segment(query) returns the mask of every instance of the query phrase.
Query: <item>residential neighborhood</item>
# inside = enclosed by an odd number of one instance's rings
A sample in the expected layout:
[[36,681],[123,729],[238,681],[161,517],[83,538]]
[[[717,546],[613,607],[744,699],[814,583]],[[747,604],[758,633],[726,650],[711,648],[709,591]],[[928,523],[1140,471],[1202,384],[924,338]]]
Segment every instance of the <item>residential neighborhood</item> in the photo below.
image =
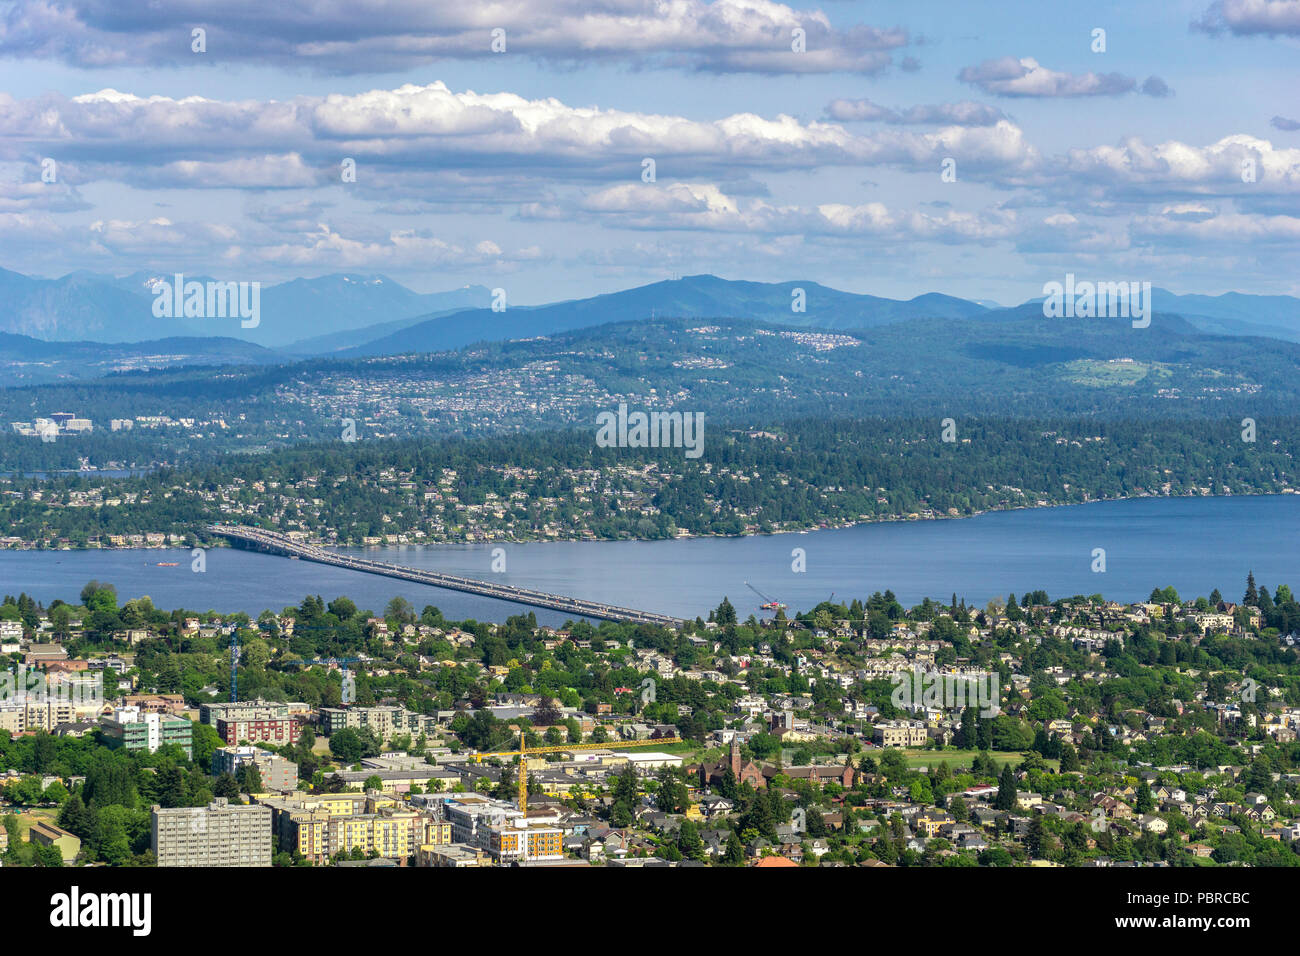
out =
[[143,598],[118,605],[111,585],[88,583],[79,603],[44,607],[23,595],[0,604],[0,647],[12,667],[0,709],[0,776],[7,865],[50,864],[56,847],[63,865],[250,866],[755,866],[776,858],[803,866],[1077,866],[1295,865],[1300,831],[1300,705],[1288,675],[1299,671],[1300,609],[1285,584],[1271,594],[1251,578],[1240,604],[1213,595],[1184,601],[1168,587],[1135,604],[1030,593],[978,608],[928,601],[906,610],[887,592],[786,617],[785,608],[741,621],[730,600],[682,628],[578,621],[554,628],[521,614],[498,624],[446,621],[433,606],[419,614],[399,597],[380,613],[317,598],[258,617],[161,610]]

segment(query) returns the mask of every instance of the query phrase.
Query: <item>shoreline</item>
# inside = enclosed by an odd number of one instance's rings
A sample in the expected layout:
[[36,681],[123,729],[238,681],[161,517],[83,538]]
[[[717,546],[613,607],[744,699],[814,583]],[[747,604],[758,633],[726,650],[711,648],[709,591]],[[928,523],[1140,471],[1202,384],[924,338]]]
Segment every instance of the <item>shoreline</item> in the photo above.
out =
[[[622,537],[610,538],[574,536],[517,538],[513,537],[460,540],[451,539],[375,544],[360,544],[329,542],[319,538],[307,538],[306,543],[319,547],[338,549],[375,550],[390,548],[437,548],[449,546],[476,546],[563,543],[581,543],[658,542],[703,539],[739,539],[753,537],[808,534],[820,531],[843,530],[863,525],[936,521],[959,521],[992,514],[1076,507],[1107,503],[1143,500],[1164,500],[1242,497],[1246,498],[1300,496],[1300,489],[1285,488],[1275,491],[1201,495],[1197,494],[1167,495],[1131,495],[1077,502],[1051,502],[1046,504],[1016,505],[978,510],[967,514],[923,514],[897,515],[767,531],[749,531],[739,534],[688,532],[665,538]],[[63,552],[74,553],[98,551],[123,552],[130,551],[171,552],[192,550],[184,545],[167,543],[159,545],[135,544],[125,546],[105,545],[78,547],[0,547],[0,552]],[[205,543],[200,538],[195,547],[204,549],[233,547],[224,538]],[[157,534],[161,532],[133,532],[133,534]]]

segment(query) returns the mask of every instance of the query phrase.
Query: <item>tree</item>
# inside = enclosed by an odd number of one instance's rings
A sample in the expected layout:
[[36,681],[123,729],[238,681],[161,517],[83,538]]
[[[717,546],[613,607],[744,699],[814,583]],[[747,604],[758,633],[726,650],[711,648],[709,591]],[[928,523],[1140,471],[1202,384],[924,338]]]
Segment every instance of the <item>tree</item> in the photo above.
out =
[[722,601],[711,616],[714,621],[721,626],[734,625],[738,622],[734,606],[725,595]]
[[743,864],[745,857],[745,849],[738,835],[734,831],[728,839],[723,859],[724,864],[734,866]]
[[1017,791],[1015,778],[1009,762],[1003,765],[999,780],[999,787],[995,802],[995,807],[1000,810],[1007,811],[1013,810],[1016,805],[1016,795]]
[[1025,840],[1026,848],[1032,858],[1042,858],[1047,844],[1047,837],[1042,816],[1036,813],[1031,820]]
[[62,851],[56,845],[42,845],[38,844],[35,848],[35,865],[42,867],[63,867]]
[[659,810],[665,813],[685,813],[689,806],[689,795],[685,784],[669,767],[663,767],[658,771],[657,778],[658,788],[656,794],[656,803]]
[[533,712],[533,722],[539,726],[550,726],[558,723],[561,719],[561,712],[553,697],[544,694]]
[[639,780],[635,767],[629,763],[615,777],[613,789],[613,803],[611,809],[611,821],[615,827],[626,827],[632,823],[639,793]]
[[1081,770],[1081,764],[1075,747],[1069,743],[1063,743],[1061,746],[1060,763],[1060,771],[1064,773],[1067,772],[1073,772]]
[[210,766],[213,755],[217,749],[225,745],[225,741],[221,739],[213,726],[196,721],[192,725],[192,747],[193,763],[204,768]]
[[1137,788],[1135,800],[1135,809],[1140,814],[1150,813],[1154,807],[1154,797],[1148,784],[1144,780]]
[[1243,601],[1244,605],[1257,606],[1259,599],[1259,594],[1253,574],[1253,570],[1248,572],[1247,585]]
[[385,617],[393,619],[401,626],[415,623],[416,619],[414,609],[408,600],[400,596],[391,599],[385,610]]
[[679,828],[677,836],[677,848],[683,857],[690,859],[700,860],[704,859],[704,845],[699,833],[699,827],[692,820],[683,820]]
[[359,734],[355,729],[345,727],[334,732],[329,739],[329,746],[331,754],[336,760],[344,764],[350,764],[355,763],[361,759],[364,753],[364,744]]
[[212,787],[214,797],[222,797],[230,801],[237,800],[241,791],[237,780],[234,775],[228,772],[224,772],[217,777]]
[[261,793],[263,789],[263,783],[260,770],[254,761],[246,761],[240,766],[237,778],[241,792],[250,794]]
[[357,616],[359,612],[357,607],[353,601],[344,596],[341,596],[328,603],[328,609],[330,613],[335,615],[340,621],[348,621]]

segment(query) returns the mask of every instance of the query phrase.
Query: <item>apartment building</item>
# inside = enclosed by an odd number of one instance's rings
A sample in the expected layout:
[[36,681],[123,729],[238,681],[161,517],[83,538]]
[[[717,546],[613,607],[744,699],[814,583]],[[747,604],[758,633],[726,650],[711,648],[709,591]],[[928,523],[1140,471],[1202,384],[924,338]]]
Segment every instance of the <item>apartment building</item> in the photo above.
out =
[[435,811],[419,811],[381,794],[372,793],[367,795],[352,794],[304,796],[259,799],[272,813],[272,825],[280,850],[298,853],[318,866],[326,864],[338,853],[356,850],[398,860],[402,865],[421,846],[444,846],[452,842],[452,826]]
[[216,703],[200,705],[200,718],[202,722],[210,724],[227,744],[236,745],[242,743],[272,743],[281,746],[298,742],[301,730],[300,705],[282,702],[250,701],[251,702]]
[[200,705],[200,721],[214,727],[217,719],[257,721],[262,720],[287,719],[297,712],[294,704],[286,702],[278,702],[259,700],[252,701],[222,702],[205,703]]
[[925,723],[918,721],[903,721],[888,721],[877,724],[874,729],[874,740],[879,746],[910,747],[924,746],[928,739],[928,732]]
[[106,743],[112,747],[122,748],[130,752],[156,752],[161,746],[174,744],[185,750],[187,754],[192,754],[192,725],[189,720],[153,712],[145,712],[137,707],[124,707],[115,709],[113,718],[104,718],[101,724]]
[[482,849],[497,865],[563,858],[563,829],[558,826],[558,818],[552,816],[542,819],[528,819],[511,803],[474,794],[466,794],[448,798],[443,807],[444,818],[451,824],[451,838],[455,844],[464,844]]
[[192,808],[152,808],[151,846],[159,867],[269,867],[273,861],[272,812],[265,806],[230,805],[224,798],[216,798],[209,806]]
[[0,730],[16,734],[32,731],[52,732],[59,724],[76,722],[78,718],[77,708],[71,701],[47,699],[42,701],[16,700],[0,704]]
[[219,748],[214,752],[212,760],[212,774],[219,775],[226,772],[236,776],[245,764],[254,764],[259,771],[264,791],[291,792],[297,789],[298,779],[298,766],[288,759],[253,746],[230,746]]
[[506,865],[516,862],[532,862],[563,859],[563,832],[561,828],[539,823],[533,823],[518,819],[509,824],[495,825],[488,828],[487,833],[488,841],[487,852],[497,865]]
[[320,708],[321,732],[328,736],[343,728],[371,730],[382,741],[387,741],[394,736],[409,735],[417,739],[422,733],[431,736],[440,733],[436,716],[419,714],[398,706],[374,706],[376,707]]
[[453,842],[486,848],[489,841],[487,833],[493,826],[501,826],[522,818],[520,811],[511,803],[475,794],[462,794],[446,801],[443,807],[444,818],[451,824]]
[[183,696],[179,694],[154,694],[143,693],[125,695],[122,699],[123,707],[138,707],[142,712],[166,714],[181,716],[185,710],[185,705]]

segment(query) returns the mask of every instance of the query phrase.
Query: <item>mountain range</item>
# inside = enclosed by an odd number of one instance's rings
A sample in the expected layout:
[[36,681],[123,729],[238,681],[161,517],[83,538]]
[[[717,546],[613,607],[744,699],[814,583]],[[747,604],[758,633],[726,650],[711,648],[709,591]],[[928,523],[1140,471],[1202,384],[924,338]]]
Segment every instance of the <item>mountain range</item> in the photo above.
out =
[[[28,384],[91,377],[119,370],[182,365],[267,364],[316,357],[352,358],[457,349],[474,343],[539,338],[614,323],[666,317],[774,322],[789,327],[841,332],[863,331],[913,320],[998,322],[1037,314],[1039,299],[1006,308],[933,292],[902,300],[836,290],[811,281],[763,282],[729,280],[710,275],[688,276],[587,298],[493,311],[491,290],[478,285],[432,294],[417,293],[382,275],[336,274],[269,285],[261,293],[261,320],[256,328],[243,329],[237,319],[172,319],[153,316],[151,286],[165,277],[143,272],[119,278],[78,271],[57,279],[40,279],[0,269],[0,334],[0,366],[9,369],[8,384]],[[1177,294],[1158,288],[1151,290],[1156,321],[1179,316],[1194,330],[1215,335],[1256,336],[1300,342],[1300,299],[1288,296]],[[208,276],[186,275],[186,280],[208,281]]]
[[[378,326],[373,336],[381,334],[387,323],[491,303],[489,289],[470,285],[445,293],[419,294],[382,275],[333,274],[311,279],[297,279],[264,287],[260,292],[260,321],[256,328],[243,328],[236,318],[158,318],[153,314],[154,285],[158,280],[173,281],[172,275],[140,272],[120,278],[79,271],[54,279],[42,279],[0,269],[0,331],[50,341],[128,343],[183,336],[236,338],[269,348],[282,348],[302,339],[324,339],[321,351],[357,343],[345,338],[336,344],[328,337]],[[212,276],[184,274],[185,281],[210,282]]]

